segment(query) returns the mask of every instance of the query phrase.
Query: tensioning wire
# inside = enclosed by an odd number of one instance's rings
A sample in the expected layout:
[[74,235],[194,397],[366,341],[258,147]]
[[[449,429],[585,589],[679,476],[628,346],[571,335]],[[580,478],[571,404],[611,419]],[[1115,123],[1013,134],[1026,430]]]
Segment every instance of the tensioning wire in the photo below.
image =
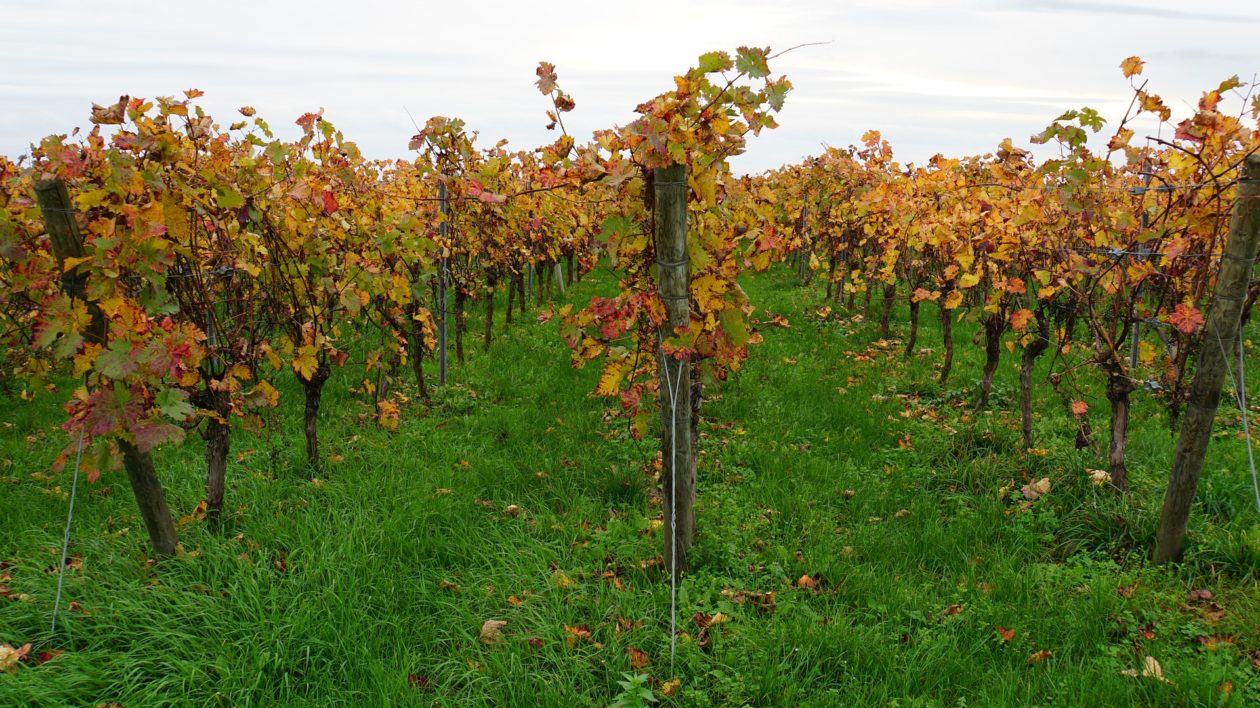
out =
[[673,676],[676,654],[677,622],[677,509],[676,498],[677,461],[676,420],[678,394],[681,388],[682,362],[679,362],[675,383],[670,384],[668,361],[662,348],[661,359],[665,370],[662,378],[665,382],[670,403],[670,415],[671,419],[670,434],[670,531],[671,553],[670,564],[671,582],[670,593],[671,597],[670,618],[670,672]]
[[51,623],[50,635],[56,635],[57,622],[62,594],[74,511],[84,440],[84,431],[80,428],[73,474],[66,525],[64,530],[63,543],[59,569],[57,587]]
[[1258,478],[1250,431],[1246,400],[1245,383],[1245,369],[1243,343],[1240,331],[1234,338],[1237,344],[1238,367],[1238,377],[1235,379],[1229,358],[1219,332],[1214,332],[1226,366],[1228,375],[1235,390],[1235,399],[1241,411],[1244,435],[1246,442],[1250,472],[1257,511],[1260,513],[1260,482]]

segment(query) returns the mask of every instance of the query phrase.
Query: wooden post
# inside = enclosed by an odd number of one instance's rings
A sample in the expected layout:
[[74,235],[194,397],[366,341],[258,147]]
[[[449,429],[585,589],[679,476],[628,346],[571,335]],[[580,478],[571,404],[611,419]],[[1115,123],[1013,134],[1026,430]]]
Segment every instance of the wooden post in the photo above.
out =
[[[123,455],[125,468],[156,556],[173,556],[178,541],[175,526],[149,452],[143,452],[126,440],[118,439],[117,443]],[[85,252],[83,240],[74,217],[74,211],[65,183],[57,179],[36,183],[35,193],[62,277],[63,287],[72,298],[85,299],[86,274],[65,271],[64,263],[69,258],[82,257]],[[89,341],[104,346],[107,332],[103,315],[96,303],[89,301],[88,306],[92,319],[92,325],[85,338]]]
[[695,529],[696,459],[692,437],[692,409],[691,362],[689,358],[680,359],[664,354],[663,340],[673,335],[673,330],[690,326],[690,306],[688,290],[687,201],[686,165],[674,164],[654,171],[655,246],[656,250],[658,291],[666,309],[669,330],[661,332],[662,346],[657,352],[661,359],[660,405],[662,428],[662,492],[664,500],[665,562],[671,573],[688,571],[688,551],[693,542]]
[[1201,472],[1226,372],[1228,354],[1236,349],[1243,303],[1249,287],[1260,238],[1260,155],[1252,155],[1247,158],[1239,185],[1224,253],[1218,274],[1215,296],[1209,311],[1200,347],[1198,363],[1186,407],[1186,411],[1175,453],[1172,470],[1158,528],[1153,559],[1156,563],[1171,562],[1180,556],[1189,514]]
[[447,275],[446,238],[448,230],[446,219],[449,215],[446,186],[444,179],[439,182],[439,200],[440,212],[443,217],[439,225],[439,234],[441,238],[439,272],[439,280],[438,294],[440,315],[439,338],[439,385],[445,386],[447,375],[446,343],[447,337]]

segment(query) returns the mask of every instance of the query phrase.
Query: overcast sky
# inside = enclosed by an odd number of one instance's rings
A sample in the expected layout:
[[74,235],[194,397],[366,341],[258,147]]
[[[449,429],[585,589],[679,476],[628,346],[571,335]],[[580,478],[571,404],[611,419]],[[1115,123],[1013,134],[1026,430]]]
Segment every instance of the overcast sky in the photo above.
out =
[[755,140],[734,165],[740,171],[758,171],[819,152],[823,143],[846,146],[871,127],[883,131],[901,161],[921,161],[936,152],[958,155],[989,151],[1006,135],[1021,143],[1066,109],[1089,105],[1118,121],[1130,96],[1117,64],[1134,53],[1148,61],[1144,75],[1175,111],[1184,113],[1205,89],[1236,73],[1247,81],[1260,71],[1260,4],[1244,0],[889,0],[868,3],[816,0],[670,2],[552,2],[321,0],[299,2],[212,0],[200,2],[0,1],[0,153],[16,156],[44,135],[86,125],[90,104],[114,102],[120,94],[151,97],[195,87],[208,92],[200,102],[224,124],[236,119],[238,106],[251,105],[286,137],[296,134],[295,117],[323,106],[327,116],[371,157],[403,157],[413,128],[407,110],[420,122],[435,114],[461,117],[489,143],[503,136],[522,149],[553,140],[544,128],[547,103],[532,85],[538,60],[556,63],[562,85],[578,102],[565,124],[580,141],[593,130],[630,121],[634,105],[661,92],[704,51],[750,45],[780,49],[806,42],[830,42],[797,50],[770,65],[774,74],[787,74],[795,86],[779,119],[782,127]]

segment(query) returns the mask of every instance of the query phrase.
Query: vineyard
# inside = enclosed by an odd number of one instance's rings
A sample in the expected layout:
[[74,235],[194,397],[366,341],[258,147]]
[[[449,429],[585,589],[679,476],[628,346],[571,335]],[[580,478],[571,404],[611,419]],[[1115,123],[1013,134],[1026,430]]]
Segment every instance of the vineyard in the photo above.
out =
[[538,64],[539,115],[557,139],[534,150],[487,142],[460,118],[436,116],[416,126],[406,159],[370,160],[319,111],[300,115],[290,141],[248,105],[226,121],[206,114],[197,92],[92,105],[89,130],[47,136],[0,170],[0,694],[0,705],[579,704],[1253,704],[1260,701],[1260,490],[1251,448],[1254,264],[1260,245],[1260,98],[1237,76],[1211,85],[1193,105],[1154,94],[1137,56],[1120,63],[1116,85],[1129,85],[1125,114],[1069,109],[1026,142],[995,136],[993,153],[902,163],[879,131],[778,170],[739,176],[729,163],[776,126],[793,84],[771,68],[784,52],[744,47],[705,54],[626,124],[578,137],[564,123],[579,106],[551,63]]

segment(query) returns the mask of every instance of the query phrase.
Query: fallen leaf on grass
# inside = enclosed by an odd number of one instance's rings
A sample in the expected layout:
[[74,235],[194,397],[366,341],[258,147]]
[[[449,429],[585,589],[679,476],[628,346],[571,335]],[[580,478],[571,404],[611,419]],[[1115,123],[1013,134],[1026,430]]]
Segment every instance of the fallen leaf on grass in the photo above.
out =
[[505,621],[491,619],[484,622],[479,634],[479,641],[484,644],[489,645],[494,645],[500,643],[503,639],[502,629],[509,624]]
[[1224,646],[1230,646],[1234,644],[1234,640],[1232,635],[1219,635],[1203,636],[1201,635],[1195,638],[1207,651],[1215,651]]
[[1051,489],[1051,484],[1048,478],[1043,478],[1025,485],[1021,489],[1021,493],[1025,499],[1030,501],[1035,500],[1042,496],[1049,493]]
[[408,674],[408,684],[414,688],[421,689],[428,688],[430,684],[430,678],[426,675]]
[[567,645],[572,648],[576,646],[579,641],[589,641],[597,649],[603,649],[603,644],[593,641],[591,633],[587,625],[583,624],[578,626],[563,625],[566,635],[565,640]]
[[661,685],[661,693],[668,698],[674,696],[681,687],[681,683],[680,679],[672,679],[672,680],[665,682]]
[[808,589],[815,589],[818,585],[818,581],[811,576],[807,574],[800,577],[797,582],[797,587]]
[[1028,665],[1036,665],[1042,663],[1052,656],[1052,651],[1043,649],[1034,653],[1028,657],[1027,662]]
[[1145,656],[1143,667],[1140,673],[1137,670],[1131,669],[1122,670],[1121,674],[1125,676],[1136,677],[1153,678],[1157,680],[1171,685],[1173,683],[1165,678],[1161,665],[1153,656]]
[[1112,479],[1111,475],[1108,471],[1099,469],[1086,469],[1085,471],[1094,485],[1099,487],[1107,485],[1111,483]]
[[18,663],[26,658],[30,651],[31,647],[30,643],[25,644],[20,647],[15,648],[6,643],[0,645],[0,672],[5,671],[14,672]]
[[960,614],[963,610],[963,604],[951,604],[942,612],[942,616],[954,616]]
[[573,580],[562,571],[557,570],[553,574],[553,580],[558,587],[562,589],[566,589],[574,586],[577,583]]
[[457,593],[461,591],[461,587],[457,584],[444,579],[439,582],[439,587],[444,590],[449,590],[449,591]]
[[1016,634],[1016,630],[999,626],[995,626],[995,629],[1003,641],[1008,643],[1012,642]]
[[631,667],[635,669],[642,669],[648,665],[650,660],[646,652],[631,646],[626,646],[625,651],[630,660]]

